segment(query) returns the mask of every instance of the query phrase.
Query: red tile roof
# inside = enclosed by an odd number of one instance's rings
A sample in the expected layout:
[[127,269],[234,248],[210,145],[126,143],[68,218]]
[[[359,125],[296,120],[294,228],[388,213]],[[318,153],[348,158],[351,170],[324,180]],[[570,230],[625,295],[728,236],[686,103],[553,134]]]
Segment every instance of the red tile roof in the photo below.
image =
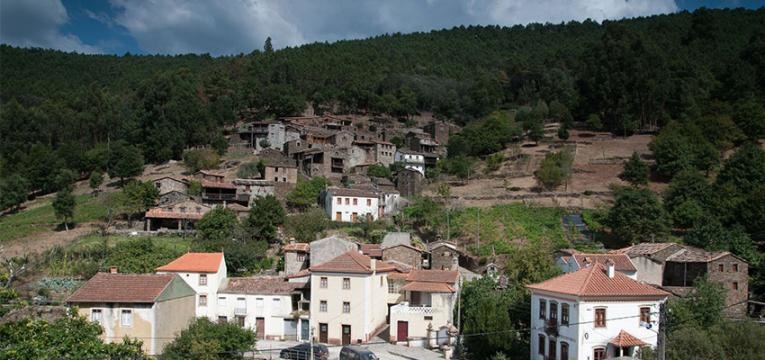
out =
[[407,283],[401,290],[440,293],[452,293],[456,291],[456,284],[459,277],[459,271],[439,270],[412,270],[408,275],[406,279]]
[[[358,251],[351,250],[324,263],[310,267],[310,272],[329,272],[352,273],[372,273],[371,267],[372,259],[368,256],[359,253]],[[380,261],[375,261],[376,272],[385,272],[395,270],[395,267],[387,263]]]
[[413,291],[433,293],[453,293],[457,290],[452,286],[445,283],[423,282],[415,281],[417,282],[409,282],[400,289],[407,291]]
[[71,295],[66,302],[75,303],[81,303],[85,302],[90,303],[98,302],[113,303],[153,303],[161,294],[177,275],[173,274],[122,274],[98,273]]
[[303,287],[307,284],[303,282],[287,282],[283,277],[265,276],[258,277],[238,277],[228,279],[223,289],[218,293],[239,294],[264,295],[290,295],[298,289]]
[[178,219],[199,220],[207,213],[208,209],[204,212],[197,213],[195,212],[190,212],[168,211],[167,209],[160,207],[155,207],[148,209],[144,216],[147,218],[164,219]]
[[360,244],[360,249],[364,255],[365,255],[378,258],[382,257],[382,249],[380,244]]
[[621,330],[619,334],[608,342],[618,347],[625,347],[642,346],[649,345],[636,337],[623,330]]
[[608,277],[606,268],[602,264],[596,263],[595,265],[581,269],[577,271],[565,274],[559,276],[540,283],[527,285],[529,289],[583,297],[630,297],[653,298],[662,298],[668,296],[668,293],[649,285],[634,280],[619,272],[614,272],[614,278]]
[[206,180],[202,180],[200,185],[204,188],[230,189],[237,189],[236,185],[232,183],[228,182],[218,182]]
[[310,252],[310,244],[308,243],[290,243],[283,246],[282,249],[285,252],[303,252],[307,253]]
[[328,188],[327,191],[330,196],[344,196],[366,198],[378,198],[379,196],[377,192],[370,190],[354,188]]
[[167,264],[156,269],[159,272],[188,272],[209,273],[213,273],[217,272],[223,259],[223,252],[217,253],[187,253]]
[[287,276],[288,279],[297,278],[303,277],[310,276],[310,270],[308,269],[303,269],[298,272]]
[[596,254],[576,253],[571,255],[580,267],[585,267],[585,264],[592,264],[594,263],[605,264],[609,259],[615,263],[615,270],[633,272],[637,270],[627,254]]

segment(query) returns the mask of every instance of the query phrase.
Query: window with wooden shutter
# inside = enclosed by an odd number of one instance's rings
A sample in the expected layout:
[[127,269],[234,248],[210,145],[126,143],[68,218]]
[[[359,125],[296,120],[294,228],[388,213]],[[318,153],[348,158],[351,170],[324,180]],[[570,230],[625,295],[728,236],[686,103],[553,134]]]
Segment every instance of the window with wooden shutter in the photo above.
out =
[[595,310],[595,327],[605,327],[606,325],[606,309],[602,308],[600,308]]
[[561,324],[564,325],[568,325],[569,323],[569,305],[567,304],[562,304],[561,309]]
[[540,299],[539,302],[539,318],[542,319],[546,319],[546,302],[544,299]]

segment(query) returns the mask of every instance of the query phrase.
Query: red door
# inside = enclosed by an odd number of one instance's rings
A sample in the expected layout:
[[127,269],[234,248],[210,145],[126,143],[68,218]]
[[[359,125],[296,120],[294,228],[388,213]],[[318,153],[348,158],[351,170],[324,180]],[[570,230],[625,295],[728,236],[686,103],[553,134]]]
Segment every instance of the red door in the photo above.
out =
[[397,326],[397,336],[396,341],[407,341],[408,337],[408,322],[406,321],[398,321]]
[[259,317],[257,318],[256,319],[256,335],[258,339],[264,339],[265,328],[264,319],[265,318]]

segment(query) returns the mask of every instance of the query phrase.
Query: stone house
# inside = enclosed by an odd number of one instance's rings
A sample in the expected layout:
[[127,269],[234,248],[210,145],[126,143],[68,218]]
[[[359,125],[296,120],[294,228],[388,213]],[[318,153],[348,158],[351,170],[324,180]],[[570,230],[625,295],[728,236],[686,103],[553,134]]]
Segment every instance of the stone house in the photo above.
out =
[[171,203],[167,205],[162,205],[148,209],[144,215],[145,223],[144,227],[146,231],[155,231],[164,229],[171,230],[193,230],[196,223],[207,213],[213,209],[210,206],[202,204],[192,200],[187,200],[177,203]]
[[282,250],[284,254],[284,272],[286,276],[291,276],[309,267],[311,244],[290,242],[282,247]]
[[77,307],[77,312],[91,321],[100,324],[103,330],[100,336],[105,343],[121,342],[124,337],[137,338],[143,341],[142,350],[151,356],[161,354],[165,346],[187,327],[194,317],[195,299],[194,290],[175,274],[133,274],[97,273],[66,300],[68,305]]
[[275,183],[266,180],[246,179],[236,179],[232,182],[237,188],[237,197],[243,197],[248,199],[248,204],[251,204],[256,198],[269,196],[270,195],[275,195]]
[[160,195],[158,198],[158,206],[170,205],[182,202],[191,201],[196,200],[191,196],[184,192],[174,190]]
[[201,182],[202,192],[201,196],[202,200],[205,204],[220,204],[224,202],[241,201],[241,199],[237,198],[237,187],[233,184],[224,180],[225,175],[221,173],[204,170],[198,172]]
[[424,132],[428,134],[437,142],[441,144],[447,144],[449,139],[450,131],[450,125],[444,121],[439,120],[435,120],[428,124],[423,127]]
[[164,177],[157,179],[153,180],[153,182],[158,191],[160,196],[172,192],[187,193],[188,187],[188,182],[185,180],[181,180],[171,177]]
[[394,163],[394,160],[396,151],[396,147],[393,143],[385,141],[378,140],[373,142],[375,147],[374,149],[375,155],[375,161],[380,164],[385,166],[389,166]]
[[396,189],[400,192],[401,196],[409,197],[418,195],[422,192],[424,179],[424,175],[418,171],[404,168],[396,174]]
[[418,270],[423,268],[423,258],[426,252],[410,245],[404,244],[399,244],[387,247],[382,246],[382,260],[387,261],[391,260],[411,266],[414,269]]
[[428,246],[430,253],[430,268],[436,270],[458,270],[459,266],[459,258],[462,253],[457,248],[454,244],[443,242],[435,242],[433,243],[429,243]]

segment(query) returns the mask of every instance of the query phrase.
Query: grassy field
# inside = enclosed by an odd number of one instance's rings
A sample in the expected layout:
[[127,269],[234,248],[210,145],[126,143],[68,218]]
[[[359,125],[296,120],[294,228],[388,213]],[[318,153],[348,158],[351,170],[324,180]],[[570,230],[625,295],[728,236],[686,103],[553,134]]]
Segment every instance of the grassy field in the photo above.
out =
[[[132,240],[136,240],[145,237],[139,237],[124,235],[112,235],[104,236],[96,234],[92,234],[78,239],[67,248],[67,250],[76,251],[80,252],[94,247],[101,246],[105,242],[107,246],[111,248],[120,243]],[[190,249],[193,237],[184,237],[173,235],[171,236],[154,236],[150,237],[157,246],[172,250],[185,251]]]
[[[39,233],[53,230],[61,223],[56,218],[51,203],[53,199],[44,199],[44,204],[30,209],[26,209],[14,214],[11,214],[0,218],[0,243],[33,235]],[[94,221],[102,219],[107,216],[107,203],[110,199],[105,196],[96,198],[89,195],[80,195],[76,197],[77,205],[75,209],[74,223],[82,223]]]

